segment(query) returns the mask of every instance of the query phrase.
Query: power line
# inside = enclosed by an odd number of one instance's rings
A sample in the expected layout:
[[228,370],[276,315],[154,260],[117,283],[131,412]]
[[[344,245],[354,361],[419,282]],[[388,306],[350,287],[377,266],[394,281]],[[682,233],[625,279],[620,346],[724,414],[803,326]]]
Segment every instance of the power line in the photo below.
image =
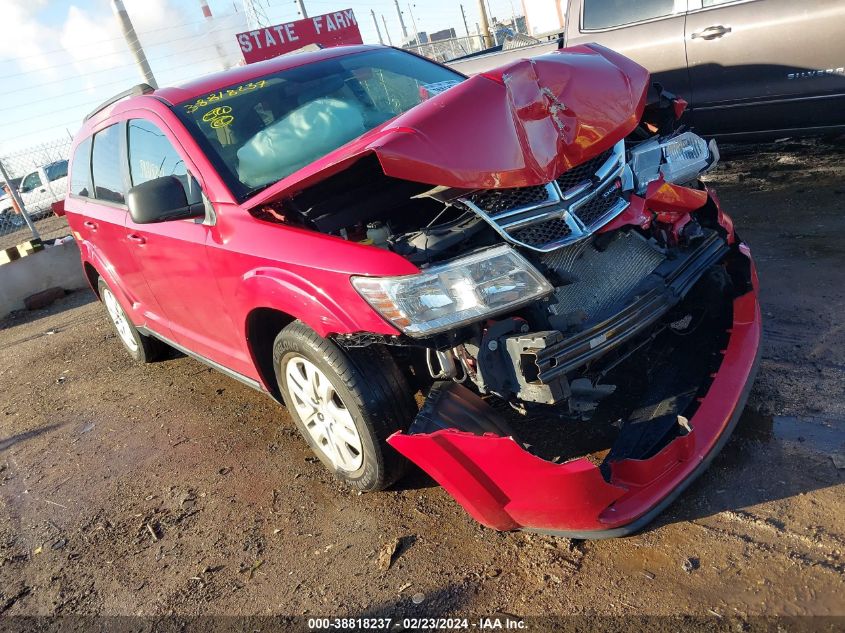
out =
[[[43,102],[56,100],[55,96],[28,102],[14,106],[0,109],[0,111],[29,107]],[[6,125],[17,124],[38,118],[43,118],[43,113],[9,121],[5,120],[1,122]],[[98,99],[92,97],[91,99],[76,103],[70,104],[62,104],[64,109],[78,107],[82,107]],[[173,81],[168,81],[166,85],[175,85],[195,79],[200,75],[194,74],[179,80]],[[122,84],[131,84],[132,80],[128,78],[98,85],[97,88],[111,85]],[[157,58],[155,59],[162,59],[184,54],[181,50],[169,55]],[[83,89],[63,94],[75,94],[86,92],[88,89]],[[130,63],[119,66],[125,68],[134,66],[134,63]],[[208,46],[195,49],[209,48],[213,47],[213,44]]]
[[[200,37],[205,37],[214,33],[226,31],[230,31],[230,27],[223,27],[210,31],[206,34],[199,33],[171,39],[170,39],[155,45],[158,46],[166,46],[172,43]],[[110,53],[84,58],[77,59],[61,63],[48,66],[51,69],[58,68],[79,63],[85,61],[93,60],[116,55],[125,55],[123,51]],[[33,71],[29,70],[5,75],[0,75],[0,79],[10,78],[25,75],[29,75]]]
[[[77,74],[74,79],[79,78],[80,79],[90,77],[97,74],[105,72],[112,72],[119,69],[133,67],[134,63],[127,63],[114,65],[107,68]],[[67,78],[52,80],[48,82],[41,82],[37,85],[24,88],[16,91],[16,93],[59,83],[63,83],[72,80]],[[149,58],[150,62],[158,61],[181,55],[185,55],[185,51],[176,51],[165,55]],[[200,51],[214,47],[216,44],[206,44],[206,45],[194,47],[192,51]],[[108,84],[98,84],[101,85],[110,85],[115,82],[111,82]],[[63,93],[66,94],[74,94],[72,93]],[[82,92],[83,90],[74,92]]]
[[[82,78],[89,77],[93,75],[105,72],[110,72],[122,68],[126,68],[134,65],[133,63],[115,64],[101,69],[78,73],[77,77]],[[41,82],[37,85],[19,89],[15,91],[17,93],[46,86],[69,81],[68,77],[63,79],[52,80],[48,82]],[[165,55],[149,58],[150,61],[156,61],[169,58],[178,55],[184,55],[186,51],[177,51]],[[212,43],[192,48],[192,51],[199,51],[216,46]]]
[[[0,59],[0,63],[9,63],[34,57],[38,57],[56,53],[67,52],[67,47],[60,47],[37,53]],[[175,29],[180,29],[184,27],[204,22],[206,20],[195,20],[147,30],[143,31],[140,35],[146,35],[157,32]],[[120,35],[119,36],[86,42],[80,45],[85,47],[94,46],[104,43],[114,41],[119,41],[123,39]],[[226,14],[217,18],[218,21],[229,17],[233,17],[237,14]]]
[[[26,107],[49,101],[55,101],[57,97],[47,97],[44,98],[17,104],[17,105],[0,108],[0,112]],[[126,78],[122,78],[117,80],[104,83],[98,83],[95,88],[99,88],[121,84],[127,84],[132,81]],[[61,97],[63,98],[70,95],[87,92],[91,89],[87,87],[81,89],[68,92],[62,92]],[[110,68],[105,70],[113,70],[120,68],[133,66],[134,64],[130,63]],[[151,59],[151,61],[158,59],[175,56],[175,55],[184,54],[180,51],[167,56]],[[215,45],[211,44],[203,47],[199,47],[194,50],[201,50],[207,48],[211,48]],[[39,85],[16,91],[17,92],[33,88],[39,88],[46,84],[39,84]],[[55,83],[67,81],[66,79],[50,83]],[[82,73],[81,77],[88,76]]]
[[[47,130],[51,130],[61,128],[78,127],[82,124],[79,118],[74,118],[74,119],[60,123],[39,128],[38,132],[42,132]],[[34,135],[34,132],[27,132],[10,137],[3,137],[3,141],[6,143],[26,137]],[[170,85],[177,85],[191,80],[196,77],[193,75],[167,83]],[[23,121],[40,118],[38,115],[21,120]],[[81,107],[82,103],[77,105],[71,107]]]

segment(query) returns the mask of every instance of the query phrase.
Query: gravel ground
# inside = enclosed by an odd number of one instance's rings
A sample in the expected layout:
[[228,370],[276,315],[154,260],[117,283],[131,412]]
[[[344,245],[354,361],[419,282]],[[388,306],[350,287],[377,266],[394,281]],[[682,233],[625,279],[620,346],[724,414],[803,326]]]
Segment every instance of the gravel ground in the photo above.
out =
[[[44,242],[68,235],[71,233],[65,218],[50,215],[44,218],[36,219],[34,223],[40,237]],[[12,247],[29,240],[33,237],[31,232],[25,224],[18,228],[13,227],[4,219],[0,224],[0,249],[4,249]]]
[[[845,438],[845,197],[843,147],[789,141],[771,145],[728,148],[724,164],[710,177],[742,235],[751,244],[760,271],[766,334],[761,370],[744,415],[730,443],[708,471],[642,534],[618,540],[587,542],[517,533],[497,533],[481,527],[427,477],[415,471],[393,491],[360,496],[336,483],[310,453],[285,412],[268,398],[181,355],[146,367],[131,363],[91,294],[75,293],[46,310],[14,315],[0,325],[0,614],[195,615],[392,615],[583,614],[595,619],[605,615],[690,614],[704,616],[845,615],[845,512],[842,463]],[[389,570],[378,560],[399,539]]]

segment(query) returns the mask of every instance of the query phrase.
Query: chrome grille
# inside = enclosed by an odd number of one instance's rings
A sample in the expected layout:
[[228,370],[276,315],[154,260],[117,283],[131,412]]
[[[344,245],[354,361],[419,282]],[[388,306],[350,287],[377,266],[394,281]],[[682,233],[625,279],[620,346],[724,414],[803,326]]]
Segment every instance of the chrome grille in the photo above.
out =
[[469,198],[476,205],[492,215],[518,208],[528,207],[549,201],[550,197],[546,186],[539,186],[494,190],[488,190],[472,194]]
[[566,221],[560,218],[554,218],[530,225],[525,228],[518,229],[511,234],[522,243],[533,247],[542,246],[549,243],[556,242],[570,235],[572,231]]
[[[623,173],[625,162],[624,141],[620,141],[614,147],[570,170],[548,185],[518,188],[478,191],[458,200],[482,217],[505,239],[515,244],[540,252],[549,252],[569,243],[583,239],[602,223],[607,221],[622,211],[628,204],[616,184]],[[610,194],[611,187],[617,187]]]
[[621,188],[612,186],[598,195],[588,199],[582,204],[572,209],[572,211],[579,219],[585,227],[592,228],[598,228],[602,220],[623,200]]
[[555,180],[563,194],[583,183],[590,181],[596,173],[613,154],[613,148],[612,148],[591,159],[565,172]]

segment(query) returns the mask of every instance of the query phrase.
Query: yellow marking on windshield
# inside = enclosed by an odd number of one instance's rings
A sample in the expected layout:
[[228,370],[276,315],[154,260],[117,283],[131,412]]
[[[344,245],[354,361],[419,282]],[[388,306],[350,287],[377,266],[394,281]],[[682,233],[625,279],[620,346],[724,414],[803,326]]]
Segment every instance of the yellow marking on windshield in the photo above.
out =
[[266,86],[266,80],[258,80],[260,81],[247,83],[234,88],[219,91],[198,99],[193,104],[186,104],[185,107],[188,113],[192,114],[196,112],[201,108],[209,106],[229,98],[237,96],[245,92],[248,92],[263,88]]
[[233,109],[229,106],[221,106],[213,109],[204,114],[202,118],[203,121],[209,123],[212,130],[229,126],[234,121],[234,117],[230,114]]

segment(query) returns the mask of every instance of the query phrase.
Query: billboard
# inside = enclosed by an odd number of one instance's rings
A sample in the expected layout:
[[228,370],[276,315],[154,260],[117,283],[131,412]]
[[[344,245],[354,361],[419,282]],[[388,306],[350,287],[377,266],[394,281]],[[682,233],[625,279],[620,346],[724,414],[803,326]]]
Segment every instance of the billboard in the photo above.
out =
[[246,63],[252,63],[272,58],[302,48],[311,44],[318,44],[325,48],[334,46],[362,44],[363,42],[356,18],[352,9],[348,9],[245,32],[237,34],[236,37]]

